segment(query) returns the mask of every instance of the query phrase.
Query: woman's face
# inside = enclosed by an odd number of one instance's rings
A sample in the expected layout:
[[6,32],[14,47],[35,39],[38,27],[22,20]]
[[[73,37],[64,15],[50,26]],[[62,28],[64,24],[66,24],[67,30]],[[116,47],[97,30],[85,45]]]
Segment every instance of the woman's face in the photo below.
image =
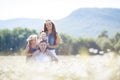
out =
[[48,30],[52,30],[52,24],[49,20],[47,23],[46,21],[46,27]]
[[45,50],[47,46],[46,42],[43,42],[39,44],[39,48],[42,50]]

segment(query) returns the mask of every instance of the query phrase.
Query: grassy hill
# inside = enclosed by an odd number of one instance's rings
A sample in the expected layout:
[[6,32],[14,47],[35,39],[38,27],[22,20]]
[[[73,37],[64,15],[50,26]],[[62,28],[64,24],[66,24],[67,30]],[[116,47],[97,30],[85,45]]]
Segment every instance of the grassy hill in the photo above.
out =
[[81,8],[71,13],[70,15],[63,19],[59,20],[57,25],[61,28],[59,29],[64,31],[63,32],[71,34],[73,36],[90,36],[94,37],[100,34],[103,30],[107,30],[109,33],[109,35],[111,35],[117,32],[120,32],[120,9],[115,9],[105,8],[101,9],[97,8]]
[[0,23],[0,29],[6,29],[4,28],[12,29],[16,27],[24,27],[33,29],[38,30],[39,30],[43,27],[43,23],[44,21],[40,19],[33,19],[29,18],[31,19],[27,18],[17,18],[15,19],[5,20],[1,20]]
[[[110,36],[117,32],[120,32],[120,9],[112,8],[80,8],[76,10],[71,13],[71,14],[64,18],[59,20],[54,20],[56,27],[57,31],[60,32],[71,35],[72,36],[77,37],[82,36],[86,36],[95,37],[99,35],[102,31],[106,30],[108,31],[108,35]],[[19,19],[2,20],[0,20],[0,29],[2,29],[7,28],[12,29],[16,27],[25,27],[34,29],[38,31],[43,28],[43,26],[44,20],[40,19],[34,19],[20,18],[22,19],[17,18]]]

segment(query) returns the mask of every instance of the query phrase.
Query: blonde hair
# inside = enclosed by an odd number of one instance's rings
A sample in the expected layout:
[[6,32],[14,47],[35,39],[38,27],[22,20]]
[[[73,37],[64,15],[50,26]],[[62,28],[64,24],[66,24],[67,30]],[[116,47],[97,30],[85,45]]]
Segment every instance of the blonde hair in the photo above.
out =
[[28,42],[34,39],[37,39],[37,35],[35,34],[33,34],[29,36],[26,41]]
[[42,35],[47,35],[45,32],[41,32],[40,34],[40,38]]

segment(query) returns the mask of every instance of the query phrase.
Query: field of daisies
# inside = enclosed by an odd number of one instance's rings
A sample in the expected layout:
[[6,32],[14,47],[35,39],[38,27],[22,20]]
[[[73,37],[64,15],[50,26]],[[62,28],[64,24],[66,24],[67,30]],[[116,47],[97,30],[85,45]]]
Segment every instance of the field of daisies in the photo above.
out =
[[50,63],[38,63],[32,62],[26,63],[26,59],[25,56],[0,56],[0,80],[120,80],[120,56],[113,53],[106,53],[108,54],[100,55],[88,56],[83,55],[69,56],[58,56],[59,60],[59,62],[57,63],[54,62]]

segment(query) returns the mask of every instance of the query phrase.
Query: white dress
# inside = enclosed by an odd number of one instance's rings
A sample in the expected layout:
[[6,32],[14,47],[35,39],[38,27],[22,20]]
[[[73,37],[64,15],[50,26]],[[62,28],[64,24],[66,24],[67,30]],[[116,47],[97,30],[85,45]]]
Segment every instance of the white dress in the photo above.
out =
[[51,62],[51,60],[52,62],[51,57],[44,53],[40,53],[35,57],[35,61],[44,63],[49,62]]

